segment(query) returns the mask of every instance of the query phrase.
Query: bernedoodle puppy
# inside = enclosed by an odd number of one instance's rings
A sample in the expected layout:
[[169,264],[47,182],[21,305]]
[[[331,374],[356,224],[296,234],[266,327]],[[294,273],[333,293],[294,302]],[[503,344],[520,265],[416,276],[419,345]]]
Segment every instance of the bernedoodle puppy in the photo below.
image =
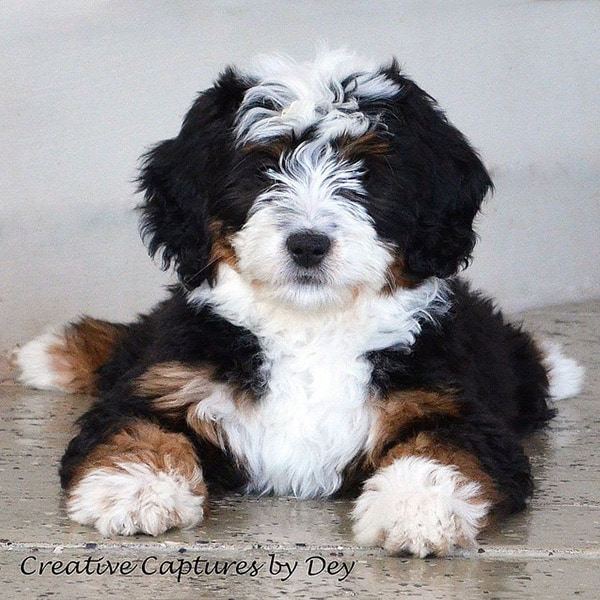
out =
[[404,74],[395,61],[377,68],[343,51],[325,52],[309,65],[278,57],[264,58],[247,70],[228,68],[195,100],[177,136],[157,145],[144,158],[140,176],[142,232],[152,255],[159,254],[165,267],[173,266],[179,282],[151,313],[128,325],[85,318],[35,339],[17,352],[22,382],[36,387],[98,395],[95,404],[79,421],[79,433],[68,446],[60,467],[69,517],[80,523],[93,525],[104,535],[160,534],[171,528],[194,528],[207,514],[209,492],[292,495],[303,498],[355,495],[353,518],[356,542],[423,557],[474,546],[478,533],[497,516],[522,509],[533,488],[530,467],[518,437],[543,425],[554,415],[550,400],[578,392],[581,368],[552,347],[537,344],[455,274],[468,263],[474,244],[473,220],[492,183],[483,163],[463,135],[449,123],[433,99]]

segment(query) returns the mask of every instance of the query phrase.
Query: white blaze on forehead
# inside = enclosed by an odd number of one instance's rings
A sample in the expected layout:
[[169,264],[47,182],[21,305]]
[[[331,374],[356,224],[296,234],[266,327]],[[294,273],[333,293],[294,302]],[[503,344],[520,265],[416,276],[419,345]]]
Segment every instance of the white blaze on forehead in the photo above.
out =
[[267,57],[256,63],[252,70],[246,74],[249,80],[256,82],[246,93],[238,113],[236,132],[239,143],[254,142],[291,134],[299,135],[309,127],[316,127],[318,135],[329,140],[345,134],[355,137],[366,133],[371,125],[369,118],[359,110],[359,99],[390,98],[400,92],[400,86],[391,80],[376,67],[342,51],[324,53],[313,62],[300,64],[281,56]]
[[[345,210],[349,212],[361,212],[361,218],[370,222],[363,207],[347,202],[349,194],[356,198],[366,195],[360,179],[361,167],[360,163],[351,163],[340,159],[329,145],[321,145],[317,142],[310,142],[299,146],[281,161],[280,170],[273,170],[268,173],[275,184],[259,196],[251,212],[260,209],[263,203],[278,200],[285,206],[288,214],[296,209],[310,217],[324,208],[332,201],[343,201],[346,205]],[[312,227],[309,222],[305,227]]]

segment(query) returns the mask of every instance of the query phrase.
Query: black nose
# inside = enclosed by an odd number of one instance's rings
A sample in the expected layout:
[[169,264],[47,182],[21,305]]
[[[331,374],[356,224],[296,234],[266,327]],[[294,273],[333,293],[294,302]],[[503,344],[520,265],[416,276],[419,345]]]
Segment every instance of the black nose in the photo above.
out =
[[331,241],[328,236],[311,231],[302,231],[290,235],[287,240],[286,245],[289,252],[295,263],[303,267],[313,267],[320,264],[328,252],[331,246]]

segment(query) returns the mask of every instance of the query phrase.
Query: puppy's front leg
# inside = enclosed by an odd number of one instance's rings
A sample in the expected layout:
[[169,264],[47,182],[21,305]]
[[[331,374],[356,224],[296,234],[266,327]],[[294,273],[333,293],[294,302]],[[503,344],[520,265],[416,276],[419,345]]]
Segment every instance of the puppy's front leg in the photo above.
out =
[[439,444],[426,434],[419,434],[411,441],[397,446],[387,455],[373,476],[367,480],[353,512],[355,537],[360,544],[378,545],[394,554],[412,554],[420,557],[451,554],[456,548],[473,548],[477,535],[486,523],[489,512],[498,499],[492,480],[478,465],[476,459],[463,450],[448,448],[440,453]]
[[66,506],[69,517],[82,524],[95,526],[104,536],[143,534],[158,535],[172,528],[192,528],[202,520],[207,509],[207,492],[202,473],[193,445],[183,434],[167,432],[154,423],[140,419],[132,421],[104,442],[95,446],[75,468],[66,483]]
[[353,512],[355,537],[360,544],[382,546],[393,554],[407,553],[419,556],[451,554],[455,549],[474,547],[479,532],[501,513],[509,513],[522,509],[533,488],[529,462],[515,436],[504,423],[493,416],[479,413],[454,394],[413,390],[394,392],[382,401],[367,457],[367,465],[375,472],[366,482]]

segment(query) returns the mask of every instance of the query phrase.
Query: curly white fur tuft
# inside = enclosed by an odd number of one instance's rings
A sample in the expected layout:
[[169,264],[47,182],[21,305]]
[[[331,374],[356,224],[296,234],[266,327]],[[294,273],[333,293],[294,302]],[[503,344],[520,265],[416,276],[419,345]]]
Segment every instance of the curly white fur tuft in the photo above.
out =
[[194,527],[203,519],[206,496],[193,492],[202,482],[201,469],[197,469],[192,479],[188,479],[175,471],[168,472],[158,471],[147,465],[136,463],[123,463],[114,468],[103,467],[91,470],[70,490],[67,500],[67,511],[70,518],[82,524],[95,526],[103,536],[128,535],[142,533],[155,536],[175,527],[186,529]]
[[559,400],[572,397],[580,393],[582,389],[584,380],[585,369],[574,360],[564,355],[560,344],[547,341],[541,344],[544,355],[543,364],[547,371],[549,380],[549,391],[550,395],[553,400]]
[[381,546],[392,554],[410,553],[419,557],[425,557],[431,554],[448,555],[458,548],[470,548],[476,546],[476,537],[483,525],[488,511],[488,504],[481,499],[480,485],[463,476],[455,467],[447,466],[430,459],[418,457],[408,457],[400,459],[380,470],[366,482],[364,490],[357,501],[353,513],[355,538],[359,544]]
[[36,389],[56,391],[68,391],[52,364],[51,348],[61,347],[64,343],[64,339],[59,331],[49,330],[29,342],[14,352],[14,360],[20,371],[19,382],[25,385]]

